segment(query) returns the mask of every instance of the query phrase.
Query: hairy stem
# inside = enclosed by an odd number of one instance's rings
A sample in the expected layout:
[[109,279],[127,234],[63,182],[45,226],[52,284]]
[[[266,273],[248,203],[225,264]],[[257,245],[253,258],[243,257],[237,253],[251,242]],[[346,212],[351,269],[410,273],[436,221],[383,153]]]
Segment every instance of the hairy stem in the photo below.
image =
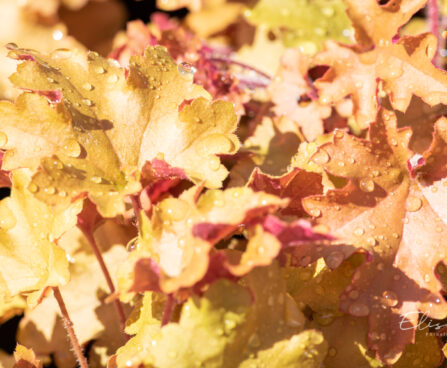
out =
[[[88,240],[93,251],[96,257],[107,283],[109,290],[111,294],[115,293],[115,288],[110,274],[101,252],[92,233],[82,226],[78,226],[84,234]],[[126,319],[120,300],[115,298],[113,301],[120,321],[120,325],[126,339],[130,338],[124,331]]]
[[83,354],[83,352],[78,339],[73,328],[73,323],[70,318],[67,310],[62,296],[58,287],[53,287],[53,293],[56,300],[59,306],[60,310],[63,320],[66,331],[69,338],[78,363],[81,368],[88,368],[88,363],[86,358]]
[[440,16],[439,11],[438,0],[429,0],[427,6],[427,16],[429,23],[430,27],[430,31],[436,36],[437,42],[437,46],[435,54],[433,60],[434,65],[441,68],[442,60],[439,51],[443,41],[440,30],[440,24],[439,20]]

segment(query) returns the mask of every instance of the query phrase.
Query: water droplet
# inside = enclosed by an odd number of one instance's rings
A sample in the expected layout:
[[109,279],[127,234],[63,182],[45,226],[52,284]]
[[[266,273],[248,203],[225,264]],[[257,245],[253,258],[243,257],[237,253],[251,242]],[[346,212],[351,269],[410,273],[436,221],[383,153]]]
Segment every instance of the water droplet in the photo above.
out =
[[430,276],[427,274],[425,274],[424,279],[425,282],[430,282]]
[[325,150],[320,148],[312,157],[312,161],[318,165],[322,165],[328,162],[330,158],[328,154]]
[[398,303],[398,299],[396,294],[392,291],[384,291],[382,294],[382,304],[389,307],[393,307],[397,305]]
[[9,230],[15,227],[16,225],[16,218],[13,213],[9,208],[5,206],[1,206],[0,209],[0,218],[1,216],[0,224],[0,228],[3,230]]
[[182,76],[186,76],[191,77],[194,75],[197,70],[194,66],[186,62],[180,62],[182,63],[178,64],[178,71]]
[[415,212],[419,210],[422,206],[422,201],[420,198],[411,196],[407,199],[407,211],[411,212]]
[[8,139],[7,135],[3,132],[0,131],[0,148],[5,148],[6,144],[7,146]]
[[138,237],[135,237],[127,243],[126,248],[128,252],[131,252],[137,249],[138,249]]
[[369,179],[362,179],[360,182],[360,189],[365,192],[373,192],[374,190],[375,185],[373,180]]
[[353,299],[354,300],[358,298],[359,296],[359,292],[357,290],[354,290],[350,291],[348,295],[350,299]]
[[93,90],[94,86],[93,88],[93,85],[87,82],[88,83],[84,83],[82,87],[86,90],[89,91]]
[[314,209],[310,209],[309,211],[311,215],[311,216],[316,217],[322,216],[321,215],[321,210],[320,210],[316,208],[312,208]]
[[59,191],[61,192],[58,192],[58,195],[61,197],[66,197],[67,196],[67,192],[63,191]]
[[212,155],[214,156],[210,156],[208,163],[209,166],[212,171],[217,171],[219,169],[220,165],[220,159],[216,156]]
[[55,30],[52,35],[53,39],[57,41],[62,39],[64,35],[62,31],[58,30]]
[[236,326],[236,322],[232,319],[225,319],[224,322],[224,326],[227,331],[229,331],[233,330]]
[[371,246],[376,246],[378,242],[377,241],[374,237],[370,237],[367,239],[367,243]]
[[344,255],[342,252],[338,251],[332,251],[328,256],[325,261],[326,261],[327,266],[332,269],[334,269],[340,266],[344,259]]
[[174,221],[179,221],[183,219],[186,215],[188,211],[189,207],[187,202],[178,199],[172,198],[168,198],[163,201],[160,205],[163,212],[169,220]]
[[53,161],[53,165],[56,169],[61,170],[64,168],[64,167],[61,161],[60,161],[56,159],[56,160]]
[[354,234],[357,236],[362,236],[365,232],[366,231],[362,228],[357,228],[354,230]]
[[74,139],[68,139],[65,143],[63,147],[66,155],[70,157],[76,158],[77,156],[78,158],[81,153],[81,147],[78,142]]
[[334,133],[334,137],[337,139],[342,139],[344,136],[344,132],[340,130],[336,129]]
[[44,188],[44,192],[47,194],[51,195],[55,193],[55,191],[56,191],[54,187],[50,186],[46,188]]
[[332,17],[335,13],[335,11],[333,7],[323,7],[321,10],[323,15],[327,17]]
[[94,69],[95,72],[99,74],[103,74],[105,73],[105,69],[101,66],[96,66]]
[[332,357],[336,356],[337,352],[336,348],[332,347],[330,347],[328,351],[328,355],[331,357]]
[[85,105],[88,106],[92,106],[93,104],[93,102],[89,99],[84,99],[82,100]]
[[96,175],[92,176],[91,175],[90,179],[93,183],[98,184],[100,184],[102,182],[102,178],[98,176],[94,176]]
[[384,263],[381,262],[377,264],[377,270],[379,271],[383,271],[385,267]]
[[230,152],[234,150],[234,144],[232,140],[226,136],[222,134],[212,134],[203,139],[200,143],[201,150],[203,154],[207,155],[208,154],[213,154],[217,152],[220,153],[225,153]]
[[51,57],[55,59],[66,59],[71,58],[72,54],[72,52],[70,49],[64,48],[58,48],[51,53]]
[[368,306],[360,302],[353,302],[349,307],[349,313],[353,315],[354,316],[360,317],[367,316],[370,312]]
[[5,49],[6,48],[9,50],[16,50],[18,49],[18,45],[12,42],[8,43],[5,45]]
[[39,188],[38,187],[35,183],[31,183],[28,188],[28,189],[31,193],[35,193],[37,192]]

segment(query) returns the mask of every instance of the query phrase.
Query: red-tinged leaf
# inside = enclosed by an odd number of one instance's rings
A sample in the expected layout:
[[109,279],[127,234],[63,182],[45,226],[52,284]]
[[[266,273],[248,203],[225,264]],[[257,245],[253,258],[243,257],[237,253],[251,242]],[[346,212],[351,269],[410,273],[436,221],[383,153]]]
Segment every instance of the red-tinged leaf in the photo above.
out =
[[358,43],[366,48],[379,45],[383,42],[390,41],[398,32],[400,27],[407,23],[413,15],[427,3],[427,0],[396,0],[383,3],[376,0],[364,0],[360,1],[352,0],[346,0],[345,3],[347,7],[347,13],[355,29],[355,37]]
[[280,211],[281,214],[302,217],[306,215],[301,202],[303,198],[312,195],[323,194],[322,175],[295,168],[285,175],[278,177],[273,177],[265,174],[256,168],[252,174],[247,185],[255,191],[261,191],[275,195],[281,198],[286,198],[290,200],[288,206]]
[[143,187],[143,191],[140,196],[140,201],[143,209],[147,212],[151,209],[151,204],[157,201],[161,196],[172,188],[176,186],[183,180],[189,180],[189,179],[183,169],[177,168],[171,166],[163,160],[155,159],[151,161],[147,161],[143,167],[141,173],[140,181]]
[[338,243],[335,238],[329,234],[318,233],[307,220],[298,220],[289,224],[283,222],[273,216],[268,216],[263,223],[264,229],[276,236],[281,243],[282,247],[282,252],[290,256],[290,264],[293,266],[299,266],[304,267],[316,261],[318,258],[323,257],[327,265],[332,269],[337,268],[343,261],[354,253],[357,250],[353,247]]
[[[324,124],[323,120],[327,118],[331,115],[331,108],[312,98],[315,92],[307,77],[307,73],[311,63],[311,58],[307,55],[303,54],[297,49],[287,49],[281,59],[281,66],[277,74],[268,88],[268,91],[275,106],[274,111],[279,116],[284,115],[295,122],[300,128],[307,140],[312,141],[324,132]],[[300,101],[306,96],[307,100]]]
[[[434,272],[436,265],[444,259],[447,251],[447,244],[444,234],[447,227],[435,204],[426,193],[432,193],[431,186],[412,176],[406,164],[412,155],[407,146],[411,135],[409,129],[397,130],[394,114],[384,110],[381,119],[370,126],[370,141],[362,140],[336,130],[332,142],[322,145],[314,156],[314,161],[318,162],[331,174],[350,178],[349,182],[344,188],[330,191],[324,196],[311,197],[304,200],[304,206],[309,212],[321,215],[319,222],[329,227],[331,234],[341,240],[358,248],[362,248],[371,254],[370,260],[360,267],[355,274],[352,285],[347,288],[341,297],[341,310],[356,316],[369,316],[369,347],[377,351],[379,359],[391,364],[398,359],[407,344],[413,341],[419,311],[435,318],[444,318],[447,314],[447,305],[440,293],[442,287]],[[377,341],[372,338],[383,334],[384,338]],[[401,324],[408,328],[400,328]]]
[[388,94],[391,105],[394,109],[405,112],[413,95],[420,97],[424,102],[431,106],[447,102],[447,73],[435,67],[431,62],[436,48],[436,38],[429,34],[422,34],[415,37],[405,36],[394,44],[388,43],[381,45],[370,51],[358,52],[352,48],[339,45],[333,42],[327,42],[327,50],[315,55],[315,63],[330,66],[330,68],[323,77],[317,80],[315,84],[319,91],[320,101],[327,103],[342,101],[346,96],[350,95],[354,104],[354,113],[358,125],[363,129],[376,119],[378,108],[377,94],[380,80],[383,85],[383,90]]
[[[181,194],[179,198],[167,198],[159,202],[153,209],[153,213],[150,219],[142,212],[140,216],[140,235],[138,239],[136,249],[132,252],[120,271],[119,281],[121,291],[126,292],[142,291],[147,286],[152,290],[160,289],[166,293],[172,293],[183,288],[188,288],[192,287],[203,278],[208,270],[210,251],[215,243],[234,232],[242,224],[248,226],[260,221],[268,214],[287,204],[287,201],[265,193],[255,192],[248,188],[236,188],[223,191],[215,190],[210,190],[197,198],[202,188],[193,187]],[[276,250],[265,252],[269,260],[276,256]],[[252,248],[259,249],[257,238]],[[265,264],[262,256],[256,263]],[[254,258],[250,253],[247,258]],[[274,243],[271,249],[276,249]],[[159,285],[154,283],[159,279]],[[147,268],[146,272],[140,269]]]

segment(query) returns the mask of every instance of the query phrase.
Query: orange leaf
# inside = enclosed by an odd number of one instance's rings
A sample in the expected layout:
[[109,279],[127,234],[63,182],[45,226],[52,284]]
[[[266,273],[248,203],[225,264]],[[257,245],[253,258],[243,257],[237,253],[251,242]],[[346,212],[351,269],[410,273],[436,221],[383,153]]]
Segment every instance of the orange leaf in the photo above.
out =
[[[441,294],[441,284],[434,275],[435,266],[444,259],[447,251],[447,241],[444,234],[447,230],[447,226],[437,203],[426,194],[436,192],[430,184],[414,178],[407,164],[412,155],[408,148],[411,132],[407,129],[396,130],[396,118],[391,112],[384,110],[380,119],[370,126],[370,140],[366,141],[338,131],[334,133],[332,142],[322,145],[314,156],[314,160],[321,164],[329,173],[351,179],[344,188],[330,191],[324,196],[311,197],[304,200],[304,207],[311,213],[321,215],[319,222],[327,226],[334,236],[358,248],[363,248],[371,255],[369,260],[358,269],[354,276],[352,285],[346,288],[341,298],[341,310],[356,316],[369,316],[370,329],[369,340],[370,347],[376,350],[379,358],[390,365],[398,359],[406,344],[413,341],[419,311],[435,318],[444,318],[447,314],[447,305]],[[386,336],[382,339],[375,339],[374,336]]]

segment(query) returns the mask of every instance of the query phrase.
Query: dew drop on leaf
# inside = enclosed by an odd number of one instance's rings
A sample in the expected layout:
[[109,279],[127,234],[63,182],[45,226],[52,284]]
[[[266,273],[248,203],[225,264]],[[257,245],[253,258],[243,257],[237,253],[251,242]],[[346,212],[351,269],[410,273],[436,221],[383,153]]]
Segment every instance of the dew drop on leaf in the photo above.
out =
[[98,67],[95,67],[94,71],[98,74],[103,74],[105,73],[105,69],[101,66],[96,66]]
[[13,213],[10,209],[5,206],[1,206],[0,209],[0,218],[1,216],[0,224],[0,228],[3,230],[9,230],[15,227],[16,223],[16,219]]
[[70,157],[76,158],[77,156],[78,158],[81,153],[81,147],[78,142],[74,139],[68,139],[65,143],[63,147],[66,155]]
[[88,83],[84,83],[82,87],[86,90],[89,91],[93,90],[93,85],[87,82]]
[[35,183],[31,183],[28,188],[28,189],[31,193],[35,193],[37,192],[39,188],[38,187]]
[[91,176],[90,180],[94,183],[96,184],[100,184],[102,182],[102,178],[98,176]]
[[314,217],[319,217],[321,214],[321,210],[317,209],[312,209],[308,211],[311,213],[310,214]]
[[128,252],[131,252],[137,249],[138,247],[138,237],[135,237],[127,243],[126,248]]
[[415,212],[419,210],[422,206],[422,201],[420,198],[416,197],[410,196],[407,201],[407,210],[410,212]]
[[366,316],[368,315],[370,311],[368,307],[364,304],[360,302],[353,302],[349,307],[349,313],[353,315],[354,316],[361,317]]
[[354,234],[358,236],[362,236],[365,232],[366,231],[362,228],[357,228],[354,230]]
[[236,322],[232,319],[227,318],[227,319],[224,320],[224,325],[226,330],[229,331],[233,330],[236,326]]
[[344,136],[344,132],[340,130],[335,130],[334,137],[337,139],[342,139]]
[[234,144],[229,138],[222,134],[214,134],[208,136],[202,140],[201,145],[201,149],[204,154],[211,154],[215,152],[231,152],[234,148]]
[[216,156],[210,156],[208,164],[211,170],[213,171],[217,171],[219,169],[220,165],[220,159]]
[[3,132],[0,131],[0,148],[4,148],[6,145],[8,141],[8,139],[7,135]]
[[186,62],[182,62],[177,66],[179,73],[183,76],[193,76],[197,70],[196,69],[194,66]]
[[166,214],[168,219],[172,221],[179,221],[184,219],[188,211],[188,204],[182,200],[178,200],[169,198],[164,201],[163,200],[162,206],[163,212]]
[[354,300],[358,298],[359,296],[359,292],[357,290],[354,290],[350,291],[348,295],[350,299],[353,299]]
[[389,290],[382,292],[382,304],[386,306],[393,307],[397,305],[398,304],[398,300],[397,295],[392,291],[387,291]]
[[328,153],[323,149],[320,149],[313,155],[312,160],[312,161],[318,165],[322,165],[328,162],[330,158]]
[[360,189],[365,192],[373,192],[374,190],[375,185],[373,180],[369,179],[362,179],[360,182]]
[[321,10],[323,15],[327,17],[332,17],[335,13],[335,12],[333,7],[323,7]]
[[50,195],[54,194],[56,190],[55,189],[54,187],[50,186],[48,187],[43,189],[45,193]]
[[18,49],[18,45],[12,42],[8,43],[5,46],[6,49],[10,50],[14,50]]
[[337,352],[336,348],[332,347],[330,347],[328,351],[328,355],[331,357],[335,357],[337,353]]
[[70,49],[64,48],[58,48],[51,53],[51,56],[56,59],[68,59],[72,57],[72,52]]
[[371,237],[370,236],[367,240],[367,242],[370,246],[374,246],[377,245],[377,240],[375,238]]

